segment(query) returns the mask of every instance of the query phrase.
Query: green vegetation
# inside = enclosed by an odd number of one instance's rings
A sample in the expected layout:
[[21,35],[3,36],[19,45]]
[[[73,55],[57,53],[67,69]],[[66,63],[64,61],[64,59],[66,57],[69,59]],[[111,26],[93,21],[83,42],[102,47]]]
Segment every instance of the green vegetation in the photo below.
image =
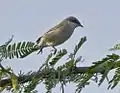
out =
[[[68,54],[66,49],[63,49],[59,51],[54,55],[51,53],[49,54],[44,63],[39,69],[38,71],[22,72],[20,72],[17,76],[14,72],[11,67],[5,67],[1,65],[4,59],[12,59],[16,57],[17,59],[22,58],[23,58],[36,51],[39,50],[39,46],[37,45],[33,42],[20,42],[12,44],[11,45],[12,38],[4,44],[0,46],[0,89],[1,93],[5,88],[7,91],[11,91],[14,93],[37,93],[36,86],[41,83],[45,84],[46,92],[47,93],[52,93],[52,89],[56,87],[57,84],[60,84],[60,88],[62,92],[63,93],[64,93],[64,90],[65,86],[71,82],[74,82],[72,83],[76,84],[76,88],[75,93],[80,93],[83,88],[91,83],[91,81],[92,81],[96,82],[99,86],[103,83],[106,78],[108,82],[108,89],[112,89],[117,86],[120,80],[120,56],[116,54],[106,55],[106,57],[105,57],[99,61],[95,62],[93,62],[93,65],[89,67],[77,67],[76,63],[83,61],[82,58],[82,56],[76,57],[78,50],[80,50],[86,40],[87,40],[86,37],[82,37],[84,38],[81,38],[77,45],[75,45],[75,48],[72,53]],[[66,55],[68,55],[68,57],[65,63],[66,64],[60,65],[62,66],[55,67],[56,63]],[[113,48],[110,49],[110,51],[116,51],[120,50],[120,44],[116,44]],[[113,77],[109,78],[108,77],[109,72],[114,69],[115,71]]]

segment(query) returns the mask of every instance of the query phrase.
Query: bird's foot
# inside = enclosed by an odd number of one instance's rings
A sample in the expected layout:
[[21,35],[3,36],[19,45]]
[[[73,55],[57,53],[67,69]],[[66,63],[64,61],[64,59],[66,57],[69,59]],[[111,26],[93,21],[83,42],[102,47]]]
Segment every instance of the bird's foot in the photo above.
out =
[[53,52],[51,53],[55,55],[57,51],[58,50],[53,49],[49,52]]
[[54,46],[53,48],[55,48],[50,51],[53,52],[54,56],[56,54],[57,50]]

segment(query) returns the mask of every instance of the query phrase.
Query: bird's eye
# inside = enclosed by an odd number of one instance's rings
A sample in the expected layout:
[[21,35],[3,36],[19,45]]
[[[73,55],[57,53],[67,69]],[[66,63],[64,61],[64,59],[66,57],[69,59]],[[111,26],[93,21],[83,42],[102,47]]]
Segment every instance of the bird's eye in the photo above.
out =
[[72,20],[73,23],[79,24],[81,23],[77,20]]

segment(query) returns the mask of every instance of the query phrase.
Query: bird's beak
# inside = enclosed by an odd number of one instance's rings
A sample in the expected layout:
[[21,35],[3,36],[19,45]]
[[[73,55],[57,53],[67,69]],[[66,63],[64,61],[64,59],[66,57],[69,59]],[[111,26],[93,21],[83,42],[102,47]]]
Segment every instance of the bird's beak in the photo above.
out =
[[78,26],[83,27],[83,26],[80,22],[79,20],[78,22]]
[[81,24],[78,26],[83,27],[83,25]]

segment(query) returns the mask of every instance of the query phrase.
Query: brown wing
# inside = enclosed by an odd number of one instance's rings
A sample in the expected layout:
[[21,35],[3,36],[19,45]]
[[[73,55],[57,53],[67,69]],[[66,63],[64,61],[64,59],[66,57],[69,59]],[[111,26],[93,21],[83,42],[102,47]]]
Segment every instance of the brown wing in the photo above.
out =
[[48,32],[43,35],[44,41],[46,42],[53,43],[53,41],[55,45],[57,43],[59,38],[61,37],[59,33],[62,33],[60,32],[64,29],[63,25],[64,27],[64,24],[60,24],[56,26],[55,27],[50,29]]
[[54,31],[58,31],[55,29],[58,29],[64,26],[63,22],[61,25],[61,23],[57,25],[50,29],[49,30],[49,31],[44,34],[50,33]]

